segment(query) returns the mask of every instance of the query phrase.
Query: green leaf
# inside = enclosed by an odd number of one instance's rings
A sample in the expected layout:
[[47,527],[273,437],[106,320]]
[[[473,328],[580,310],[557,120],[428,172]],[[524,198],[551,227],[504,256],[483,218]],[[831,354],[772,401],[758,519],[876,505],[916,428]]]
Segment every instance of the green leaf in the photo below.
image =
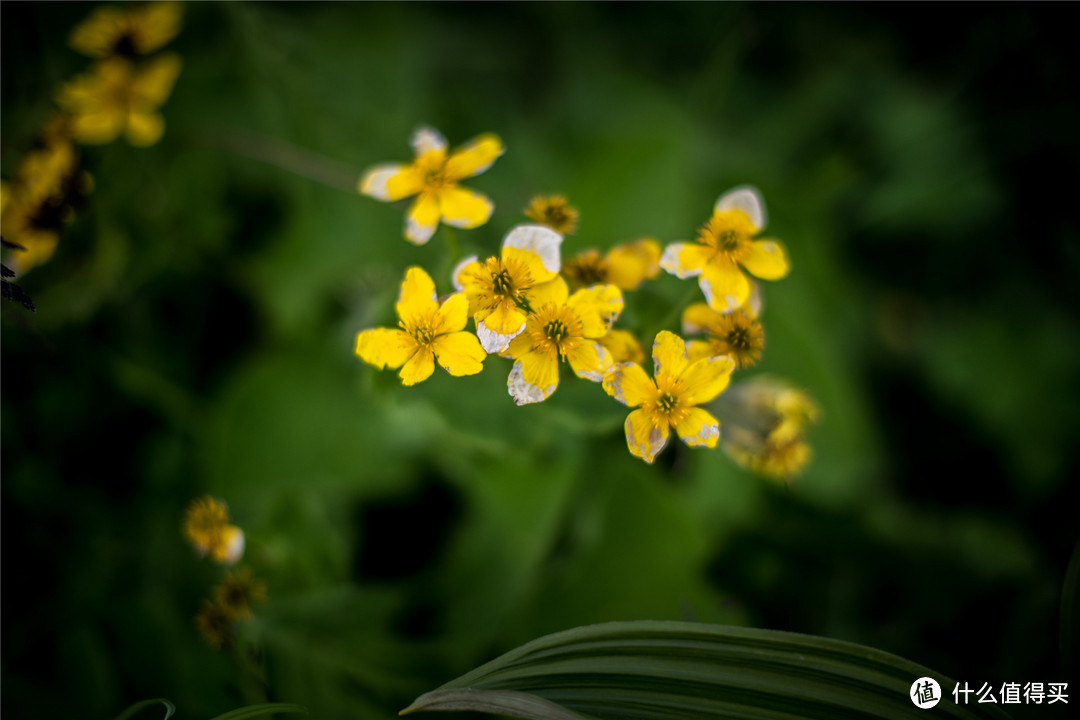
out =
[[289,703],[264,703],[242,707],[218,716],[212,720],[245,720],[265,715],[285,713],[294,713],[307,714],[307,709],[300,705]]
[[138,702],[130,706],[115,718],[115,720],[127,720],[133,717],[143,709],[159,703],[165,705],[165,713],[164,720],[168,720],[175,712],[176,709],[173,703],[166,699],[161,698],[151,699]]
[[[533,720],[563,720],[582,718],[619,718],[623,720],[698,720],[710,718],[744,718],[749,720],[842,719],[874,718],[891,719],[927,717],[909,698],[913,682],[927,676],[940,683],[942,697],[933,716],[973,720],[980,718],[1008,718],[1000,709],[979,705],[956,705],[950,696],[955,683],[943,675],[889,653],[851,643],[820,637],[773,631],[683,622],[635,621],[586,626],[542,637],[526,644],[418,698],[403,714],[421,710],[477,710]],[[527,697],[540,702],[525,703]]]

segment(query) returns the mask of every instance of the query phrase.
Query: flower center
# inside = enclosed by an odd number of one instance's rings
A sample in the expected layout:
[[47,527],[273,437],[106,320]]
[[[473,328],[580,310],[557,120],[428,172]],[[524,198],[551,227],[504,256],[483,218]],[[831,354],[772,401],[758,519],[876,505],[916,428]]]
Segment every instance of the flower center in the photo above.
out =
[[544,331],[547,337],[557,345],[568,336],[569,332],[567,327],[562,320],[557,318],[549,321],[544,327]]
[[736,250],[740,244],[739,234],[734,230],[728,229],[720,232],[717,236],[717,245],[718,249],[729,252]]
[[586,286],[606,283],[609,272],[608,265],[600,255],[598,251],[590,250],[576,256],[566,263],[563,270],[564,275],[575,285]]
[[657,408],[660,412],[669,416],[678,405],[678,398],[666,391],[661,391],[656,402]]
[[495,294],[509,297],[514,295],[514,284],[510,273],[506,268],[492,274],[492,287]]

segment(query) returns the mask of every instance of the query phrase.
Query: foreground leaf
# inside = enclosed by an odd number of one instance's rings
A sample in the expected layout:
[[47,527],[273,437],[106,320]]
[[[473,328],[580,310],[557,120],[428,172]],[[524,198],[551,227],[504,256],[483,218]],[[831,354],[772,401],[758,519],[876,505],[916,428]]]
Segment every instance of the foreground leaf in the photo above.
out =
[[891,718],[926,718],[909,696],[913,682],[927,676],[940,683],[942,697],[933,715],[968,720],[1009,717],[995,707],[955,704],[950,696],[955,683],[943,675],[888,653],[847,642],[800,634],[693,623],[638,621],[593,625],[557,633],[534,640],[418,698],[403,714],[421,710],[476,710],[532,720],[576,720],[580,718],[619,718],[623,720],[698,720],[717,717],[759,720]]

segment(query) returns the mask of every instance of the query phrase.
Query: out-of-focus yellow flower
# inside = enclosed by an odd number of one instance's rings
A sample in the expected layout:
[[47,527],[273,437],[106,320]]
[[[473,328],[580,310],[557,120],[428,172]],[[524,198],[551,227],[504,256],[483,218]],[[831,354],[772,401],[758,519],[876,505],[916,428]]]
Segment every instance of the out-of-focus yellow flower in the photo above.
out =
[[210,496],[204,496],[193,501],[187,509],[182,526],[184,536],[193,544],[200,555],[209,555],[217,562],[224,564],[232,564],[238,561],[243,554],[245,542],[244,532],[238,527],[229,523],[228,510],[224,503]]
[[355,352],[362,360],[379,368],[401,368],[400,376],[404,385],[412,385],[428,378],[432,373],[436,361],[452,375],[459,376],[478,374],[487,355],[474,334],[464,330],[468,320],[469,301],[462,292],[452,295],[440,305],[430,276],[418,266],[407,269],[396,308],[399,319],[399,328],[378,328],[361,331],[356,337]]
[[447,153],[447,142],[439,132],[429,127],[422,127],[414,132],[411,142],[416,157],[412,164],[382,164],[370,168],[357,183],[359,192],[383,201],[394,201],[418,194],[407,213],[404,234],[406,239],[415,244],[425,244],[431,238],[440,222],[459,228],[475,228],[487,222],[493,210],[493,204],[485,195],[459,186],[460,180],[483,173],[504,151],[501,140],[493,134],[483,134],[452,153]]
[[73,30],[69,39],[70,46],[77,51],[93,58],[104,58],[115,55],[129,57],[139,54],[148,54],[162,47],[177,35],[181,26],[182,7],[179,2],[156,2],[143,4],[132,4],[123,8],[111,6],[99,7],[82,23]]
[[214,603],[225,612],[228,617],[234,620],[249,618],[252,614],[252,606],[266,601],[267,597],[266,583],[254,575],[250,568],[245,567],[235,573],[227,572],[225,577],[221,583],[213,589]]
[[662,330],[655,338],[653,349],[654,379],[650,379],[640,365],[632,363],[620,363],[612,366],[603,379],[603,387],[607,393],[629,407],[638,407],[626,418],[625,429],[628,446],[632,454],[651,463],[666,444],[671,428],[690,447],[715,447],[719,439],[720,423],[715,417],[698,405],[711,401],[727,387],[735,363],[729,358],[721,356],[705,358],[690,363],[684,342],[678,335]]
[[699,284],[710,307],[719,312],[730,311],[744,304],[751,294],[751,282],[742,269],[759,278],[770,280],[780,279],[789,273],[789,263],[786,252],[778,240],[771,239],[753,240],[765,225],[764,203],[756,189],[741,186],[723,195],[717,201],[711,219],[700,229],[696,243],[673,243],[666,248],[660,261],[661,267],[681,278],[699,276]]
[[475,256],[466,259],[454,270],[453,279],[456,287],[464,292],[469,304],[468,312],[476,321],[477,335],[484,350],[491,354],[503,351],[515,337],[525,330],[527,314],[533,311],[535,299],[546,296],[550,284],[557,279],[560,266],[560,247],[563,237],[549,228],[537,225],[521,225],[514,228],[505,236],[499,256],[487,258],[482,264]]
[[812,451],[805,439],[806,427],[819,419],[820,411],[808,394],[779,379],[768,377],[758,377],[735,385],[711,407],[725,424],[725,437],[721,447],[738,463],[757,473],[776,479],[787,479],[799,473],[811,459]]
[[233,641],[233,618],[226,609],[216,603],[204,600],[202,608],[195,618],[195,624],[197,629],[205,642],[213,648],[229,648]]
[[641,364],[645,359],[645,355],[640,343],[631,332],[621,329],[612,329],[597,341],[611,352],[613,363],[629,362]]
[[549,196],[536,196],[531,199],[530,204],[525,210],[525,215],[537,223],[548,227],[563,235],[571,234],[576,230],[579,217],[579,211],[570,205],[565,197],[561,195],[553,195]]
[[508,391],[518,405],[540,402],[548,398],[557,389],[560,359],[568,362],[577,376],[599,382],[613,362],[610,352],[596,340],[608,333],[611,323],[623,310],[623,298],[618,288],[612,285],[599,285],[579,290],[571,296],[565,280],[557,278],[531,299],[533,312],[528,315],[525,330],[510,342],[507,352],[515,362],[508,379]]
[[687,348],[691,360],[714,355],[728,355],[735,361],[737,370],[753,366],[760,357],[765,344],[763,327],[751,314],[741,309],[725,314],[718,313],[703,302],[687,307],[683,314],[682,322],[684,334],[704,333],[708,336],[708,340],[691,340]]
[[74,218],[72,203],[92,185],[87,174],[79,172],[77,154],[70,141],[42,136],[40,145],[22,156],[12,182],[0,183],[0,230],[5,240],[18,246],[11,254],[11,267],[18,275],[51,258],[58,244],[60,229]]
[[563,267],[563,274],[574,288],[605,283],[613,284],[625,291],[635,291],[645,280],[655,278],[660,272],[661,247],[654,239],[644,238],[635,241],[614,246],[603,257],[598,250],[586,250],[567,260]]
[[114,57],[98,62],[90,73],[78,76],[63,86],[57,96],[57,103],[73,116],[72,131],[75,139],[84,144],[101,144],[111,142],[121,134],[134,146],[148,146],[157,143],[164,131],[164,120],[158,110],[171,93],[181,67],[181,59],[174,52],[155,56],[140,67],[125,58]]

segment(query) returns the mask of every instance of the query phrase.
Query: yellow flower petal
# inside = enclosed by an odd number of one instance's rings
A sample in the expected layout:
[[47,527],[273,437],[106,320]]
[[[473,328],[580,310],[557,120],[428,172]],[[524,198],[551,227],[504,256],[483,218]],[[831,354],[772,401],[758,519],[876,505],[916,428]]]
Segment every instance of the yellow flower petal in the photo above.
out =
[[217,562],[223,564],[235,564],[243,554],[245,543],[245,537],[243,531],[235,525],[227,525],[223,530],[217,543],[209,548],[210,555]]
[[610,352],[604,346],[597,342],[586,342],[577,343],[567,354],[567,359],[571,367],[577,376],[595,382],[601,382],[604,378],[607,371],[613,365],[613,359]]
[[612,355],[614,363],[628,362],[639,363],[643,362],[646,356],[640,344],[634,335],[628,331],[620,329],[612,329],[597,341],[607,348]]
[[426,244],[430,239],[436,230],[440,215],[439,203],[436,195],[425,192],[420,195],[413,203],[408,212],[406,219],[405,238],[411,242],[418,245]]
[[131,145],[138,147],[145,147],[153,145],[160,139],[164,132],[164,121],[160,114],[155,112],[138,112],[134,111],[128,114],[125,135]]
[[442,221],[451,226],[468,229],[477,227],[487,222],[493,210],[493,203],[483,194],[457,186],[451,186],[443,189],[439,194],[439,204]]
[[622,362],[612,366],[605,374],[602,385],[605,392],[627,406],[636,407],[657,394],[657,389],[655,384],[648,376],[639,364],[628,362]]
[[440,320],[442,333],[456,333],[464,329],[469,318],[468,309],[469,305],[467,297],[462,293],[457,293],[447,298],[439,308],[438,313]]
[[704,446],[710,448],[716,447],[720,433],[719,421],[706,411],[700,408],[696,407],[690,409],[686,415],[677,423],[675,430],[681,439],[690,447]]
[[669,430],[666,424],[657,426],[652,423],[649,414],[642,410],[635,410],[629,414],[625,422],[625,431],[629,450],[634,455],[641,458],[651,464],[665,445],[669,435]]
[[552,272],[546,268],[540,256],[534,250],[522,249],[511,247],[503,247],[499,253],[504,264],[518,263],[524,267],[528,275],[528,279],[531,283],[531,288],[539,285],[550,281],[557,277],[557,272]]
[[503,154],[504,150],[501,140],[495,134],[484,134],[474,139],[451,154],[447,161],[446,168],[446,175],[451,180],[458,180],[479,174],[489,168],[497,158]]
[[783,247],[777,240],[766,240],[752,241],[750,248],[750,252],[739,261],[752,275],[767,280],[775,280],[785,277],[790,269],[787,255]]
[[359,332],[355,344],[355,352],[363,361],[380,369],[388,367],[394,369],[398,368],[405,364],[416,351],[417,347],[415,340],[408,334],[399,329],[393,328],[376,328]]
[[431,349],[427,347],[421,347],[404,365],[399,374],[402,380],[403,385],[410,386],[427,379],[432,373],[434,369],[434,355]]
[[382,164],[370,168],[358,182],[358,191],[362,194],[384,201],[394,201],[419,193],[423,186],[423,178],[411,165],[395,164]]
[[606,335],[611,325],[618,317],[624,306],[624,300],[621,291],[614,285],[598,285],[576,291],[567,301],[567,304],[576,311],[583,323],[583,336],[589,338],[599,338]]
[[689,306],[684,310],[682,318],[682,330],[684,334],[696,334],[705,332],[711,324],[715,322],[719,315],[705,303],[696,303]]
[[616,246],[607,253],[608,269],[607,281],[624,290],[635,290],[647,279],[655,278],[660,272],[661,247],[655,240],[643,239]]
[[75,50],[92,58],[102,58],[112,52],[115,43],[128,27],[128,16],[126,12],[118,8],[107,6],[97,8],[90,16],[73,30],[69,38],[69,45]]
[[667,246],[660,260],[660,266],[666,271],[683,279],[700,274],[707,263],[713,251],[709,248],[698,243],[674,243]]
[[556,276],[549,281],[534,286],[526,292],[526,297],[531,306],[535,310],[549,303],[560,305],[566,304],[569,293],[569,289],[565,280],[560,276]]
[[671,378],[678,378],[688,366],[688,361],[684,340],[677,335],[668,331],[660,331],[655,338],[652,353],[654,364],[654,375],[658,378],[662,375]]
[[750,293],[750,282],[743,272],[733,263],[725,261],[709,263],[704,269],[698,282],[710,307],[719,312],[725,312],[736,309],[746,301]]
[[704,357],[688,365],[681,374],[680,378],[685,389],[682,399],[687,405],[698,405],[709,402],[722,392],[727,386],[730,380],[730,376],[735,367],[734,361],[728,356]]
[[408,324],[414,318],[431,314],[437,310],[437,297],[434,283],[428,274],[421,268],[416,265],[407,269],[405,277],[402,282],[398,300],[395,307],[398,317]]
[[182,8],[180,2],[153,2],[132,10],[132,21],[133,39],[137,51],[142,54],[147,54],[165,45],[179,33],[181,25]]
[[103,108],[102,110],[79,115],[74,118],[72,125],[73,136],[82,144],[101,144],[108,143],[116,139],[124,128],[126,118],[121,108]]
[[433,343],[435,357],[439,365],[453,376],[464,376],[478,374],[483,368],[482,364],[487,355],[486,351],[482,348],[476,336],[469,332],[464,332],[451,333],[437,337]]
[[475,274],[481,267],[477,255],[472,255],[466,257],[457,264],[451,273],[451,281],[456,291],[461,292],[465,290],[465,284],[466,278]]
[[547,399],[557,389],[558,379],[558,364],[557,357],[531,352],[524,355],[516,361],[508,378],[508,391],[518,406],[539,402]]
[[715,204],[715,212],[722,212],[732,210],[739,210],[745,214],[754,227],[752,235],[764,228],[766,224],[766,215],[764,203],[759,192],[751,186],[740,186],[729,191],[720,197]]
[[155,109],[163,103],[171,93],[182,66],[181,58],[177,54],[169,52],[161,54],[150,60],[143,70],[134,77],[131,84],[131,91],[132,103],[137,107],[149,110]]
[[687,344],[688,361],[692,364],[698,360],[713,356],[712,345],[708,341],[700,340],[690,340]]

